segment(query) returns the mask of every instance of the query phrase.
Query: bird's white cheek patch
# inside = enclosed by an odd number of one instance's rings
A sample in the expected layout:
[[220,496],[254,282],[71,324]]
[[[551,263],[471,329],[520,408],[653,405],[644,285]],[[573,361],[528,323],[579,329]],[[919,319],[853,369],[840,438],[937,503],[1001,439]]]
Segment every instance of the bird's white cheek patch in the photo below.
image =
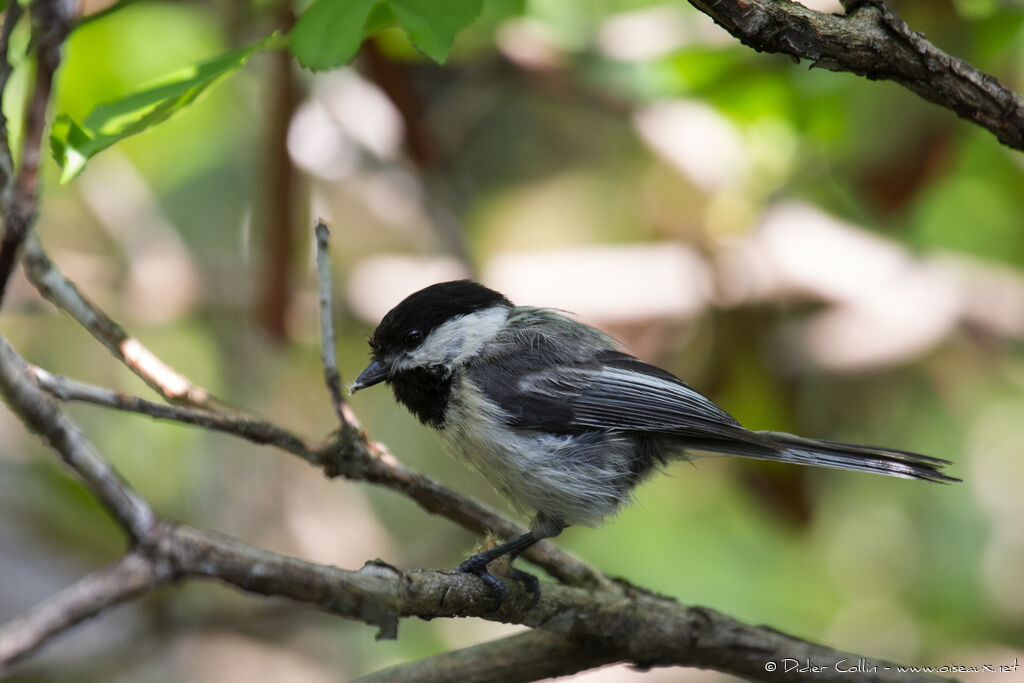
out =
[[410,353],[404,363],[411,367],[444,364],[457,364],[461,361],[476,354],[484,344],[491,340],[502,328],[508,318],[509,310],[503,306],[497,306],[449,320],[431,332],[422,346]]

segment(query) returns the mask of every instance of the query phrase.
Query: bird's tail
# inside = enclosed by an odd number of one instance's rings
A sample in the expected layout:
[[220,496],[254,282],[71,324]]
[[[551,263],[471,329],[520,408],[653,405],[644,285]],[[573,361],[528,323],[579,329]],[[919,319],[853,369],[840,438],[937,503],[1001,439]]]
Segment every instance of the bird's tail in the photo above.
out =
[[778,447],[779,451],[769,452],[753,449],[739,454],[746,457],[875,473],[904,478],[947,483],[961,481],[942,472],[943,467],[952,463],[946,460],[906,451],[806,438],[780,432],[760,431],[755,433]]

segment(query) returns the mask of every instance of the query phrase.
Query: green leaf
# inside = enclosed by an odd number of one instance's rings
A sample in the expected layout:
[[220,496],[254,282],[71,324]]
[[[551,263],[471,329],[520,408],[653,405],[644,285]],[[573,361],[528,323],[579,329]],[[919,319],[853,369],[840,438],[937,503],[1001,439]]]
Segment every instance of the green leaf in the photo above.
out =
[[[354,57],[365,35],[371,13],[377,4],[377,0],[316,0],[299,18],[290,36],[290,50],[303,66],[312,70],[324,70],[342,65]],[[377,29],[382,27],[377,19],[377,12],[373,23]]]
[[391,7],[385,2],[378,2],[374,7],[369,16],[366,22],[363,33],[365,38],[366,37],[383,29],[398,25],[398,21]]
[[442,63],[447,59],[458,32],[476,20],[482,9],[484,0],[389,0],[399,24],[417,47],[438,63]]
[[205,91],[218,81],[236,71],[254,54],[261,49],[280,45],[279,35],[275,33],[266,39],[244,48],[238,49],[163,77],[146,87],[119,100],[97,106],[80,124],[64,113],[57,117],[51,130],[50,145],[56,161],[63,169],[61,182],[66,183],[82,171],[90,158],[119,141],[164,121],[188,107]]

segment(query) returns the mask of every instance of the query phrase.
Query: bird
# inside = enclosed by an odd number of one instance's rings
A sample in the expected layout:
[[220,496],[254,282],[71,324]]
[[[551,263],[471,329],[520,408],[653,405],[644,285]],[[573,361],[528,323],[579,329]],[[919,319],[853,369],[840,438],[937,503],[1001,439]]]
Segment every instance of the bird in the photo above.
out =
[[[491,562],[507,554],[510,562],[539,540],[556,536],[570,525],[598,527],[633,498],[634,487],[669,462],[709,453],[865,472],[933,482],[960,482],[941,470],[952,462],[908,451],[807,438],[781,432],[747,430],[735,418],[670,372],[627,354],[609,335],[552,309],[514,305],[506,296],[469,279],[432,284],[409,295],[384,316],[368,340],[372,360],[349,388],[354,393],[383,382],[390,387],[396,400],[439,435],[443,450],[481,474],[516,511],[531,519],[528,532],[468,558],[455,571],[477,575],[490,589],[499,608],[506,593],[505,584],[487,570]],[[539,584],[534,576],[513,568],[511,573],[534,593],[531,607],[539,599]]]

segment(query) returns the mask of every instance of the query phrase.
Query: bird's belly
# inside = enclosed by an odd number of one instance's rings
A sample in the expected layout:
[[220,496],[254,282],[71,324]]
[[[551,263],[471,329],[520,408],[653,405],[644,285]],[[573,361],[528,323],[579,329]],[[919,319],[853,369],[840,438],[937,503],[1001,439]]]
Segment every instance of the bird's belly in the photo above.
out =
[[453,405],[444,428],[440,430],[442,445],[447,452],[480,473],[519,512],[529,515],[539,514],[569,524],[596,525],[631,498],[629,491],[634,481],[624,466],[629,460],[634,445],[627,439],[596,433],[589,437],[573,437],[512,428],[482,418],[479,412],[465,411]]

